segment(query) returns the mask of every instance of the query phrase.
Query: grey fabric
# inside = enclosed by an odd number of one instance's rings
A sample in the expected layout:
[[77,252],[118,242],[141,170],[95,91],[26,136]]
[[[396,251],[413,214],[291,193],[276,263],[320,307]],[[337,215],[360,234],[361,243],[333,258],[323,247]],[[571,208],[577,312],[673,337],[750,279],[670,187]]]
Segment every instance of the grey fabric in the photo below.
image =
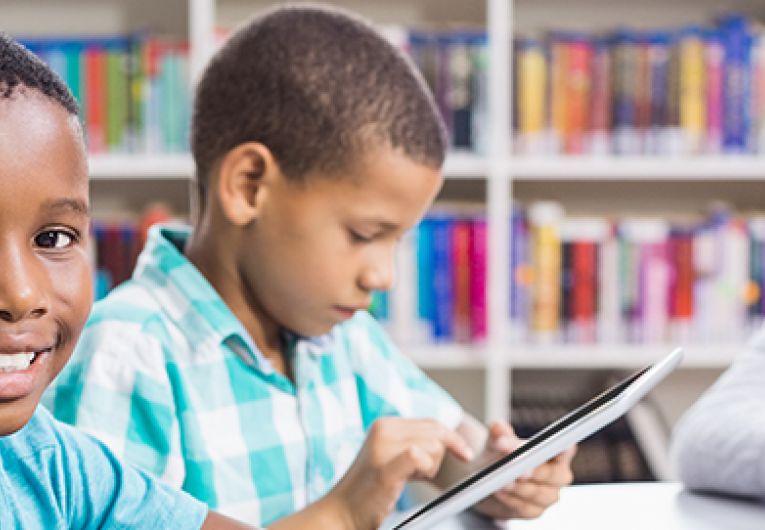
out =
[[681,480],[691,489],[708,490],[732,494],[758,497],[765,501],[765,328],[762,328],[751,340],[726,371],[684,415],[676,427],[672,442],[672,458]]

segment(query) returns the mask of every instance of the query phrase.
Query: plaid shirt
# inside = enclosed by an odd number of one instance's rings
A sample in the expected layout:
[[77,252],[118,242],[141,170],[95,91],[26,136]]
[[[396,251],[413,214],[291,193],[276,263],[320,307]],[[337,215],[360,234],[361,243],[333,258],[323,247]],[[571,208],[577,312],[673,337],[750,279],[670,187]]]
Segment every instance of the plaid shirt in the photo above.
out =
[[154,227],[131,280],[97,303],[72,359],[44,398],[56,417],[100,438],[118,455],[186,491],[217,510],[253,524],[266,525],[309,504],[325,494],[344,474],[362,445],[370,425],[381,416],[430,417],[454,429],[462,419],[462,410],[452,399],[394,347],[376,321],[363,311],[331,330],[326,336],[308,339],[287,334],[287,349],[296,383],[274,370],[214,289],[181,252],[189,230]]

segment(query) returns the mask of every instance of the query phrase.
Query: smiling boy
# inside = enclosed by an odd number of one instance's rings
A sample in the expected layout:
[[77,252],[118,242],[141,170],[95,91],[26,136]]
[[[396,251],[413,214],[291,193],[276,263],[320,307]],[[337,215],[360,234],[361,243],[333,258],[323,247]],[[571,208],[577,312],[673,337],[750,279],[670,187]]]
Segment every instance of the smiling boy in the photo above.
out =
[[[197,169],[198,212],[193,230],[154,228],[131,280],[97,304],[73,361],[49,397],[56,415],[103,439],[119,455],[228,514],[259,524],[269,524],[339,489],[363,501],[391,483],[379,470],[415,448],[428,448],[430,465],[414,475],[442,486],[465,470],[449,452],[465,460],[485,446],[507,453],[520,443],[504,421],[487,431],[397,349],[366,311],[373,291],[389,289],[393,280],[396,243],[423,215],[443,185],[440,170],[446,151],[444,129],[429,92],[408,61],[364,21],[337,11],[313,7],[276,8],[240,28],[213,58],[196,88],[191,145]],[[556,500],[560,487],[571,481],[569,452],[475,507],[492,517],[534,517]],[[360,528],[380,524],[356,514]]]

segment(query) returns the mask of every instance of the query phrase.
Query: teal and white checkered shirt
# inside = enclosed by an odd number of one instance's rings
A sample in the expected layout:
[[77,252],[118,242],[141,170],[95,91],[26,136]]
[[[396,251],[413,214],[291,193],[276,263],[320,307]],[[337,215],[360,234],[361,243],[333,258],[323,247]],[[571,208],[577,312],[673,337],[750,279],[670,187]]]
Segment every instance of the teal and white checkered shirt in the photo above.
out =
[[46,395],[44,401],[59,419],[73,424],[103,440],[118,455],[186,491],[221,512],[256,525],[267,525],[323,496],[347,470],[361,446],[370,425],[380,416],[429,417],[455,429],[464,414],[456,402],[398,351],[375,320],[363,311],[322,337],[308,339],[291,336],[287,342],[296,383],[276,371],[259,352],[248,334],[207,280],[180,252],[189,230],[154,227],[132,278],[96,305],[72,359]]

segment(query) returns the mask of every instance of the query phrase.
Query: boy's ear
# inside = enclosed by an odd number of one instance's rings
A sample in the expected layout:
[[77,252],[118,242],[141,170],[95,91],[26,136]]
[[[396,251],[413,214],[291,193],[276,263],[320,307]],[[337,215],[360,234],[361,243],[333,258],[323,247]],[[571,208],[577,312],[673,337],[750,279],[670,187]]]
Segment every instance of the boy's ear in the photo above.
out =
[[218,194],[223,212],[230,222],[238,226],[245,226],[257,218],[267,193],[267,185],[279,170],[278,166],[271,152],[265,145],[255,142],[249,142],[237,146],[225,155],[220,166],[217,182]]

